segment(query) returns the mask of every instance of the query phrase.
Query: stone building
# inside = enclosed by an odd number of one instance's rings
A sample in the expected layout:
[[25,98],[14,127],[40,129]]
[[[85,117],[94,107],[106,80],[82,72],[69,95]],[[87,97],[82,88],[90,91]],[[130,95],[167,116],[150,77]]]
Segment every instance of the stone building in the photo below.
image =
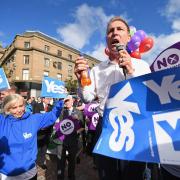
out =
[[[47,76],[58,79],[64,81],[71,79],[76,79],[76,78],[73,72],[75,59],[79,56],[80,52],[74,48],[71,47],[41,32],[37,31],[27,31],[20,35],[16,35],[12,43],[5,49],[1,48],[0,51],[0,64],[4,69],[8,78],[9,82],[15,83],[19,89],[21,94],[24,96],[28,96],[28,95],[36,97],[40,95],[41,88],[41,84],[43,76]],[[100,61],[88,55],[84,55],[88,61],[90,68],[96,64]]]
[[2,47],[1,46],[0,44],[0,60],[1,58],[4,54],[6,49]]

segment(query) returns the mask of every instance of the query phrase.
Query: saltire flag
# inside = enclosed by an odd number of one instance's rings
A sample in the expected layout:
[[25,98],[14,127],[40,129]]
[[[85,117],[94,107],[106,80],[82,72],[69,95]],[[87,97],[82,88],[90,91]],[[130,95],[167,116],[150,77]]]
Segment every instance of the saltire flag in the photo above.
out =
[[132,79],[117,83],[111,86],[108,98],[106,102],[103,118],[103,127],[101,135],[93,151],[94,153],[103,154],[103,155],[119,159],[158,163],[169,164],[180,164],[180,67],[163,70],[134,78]]

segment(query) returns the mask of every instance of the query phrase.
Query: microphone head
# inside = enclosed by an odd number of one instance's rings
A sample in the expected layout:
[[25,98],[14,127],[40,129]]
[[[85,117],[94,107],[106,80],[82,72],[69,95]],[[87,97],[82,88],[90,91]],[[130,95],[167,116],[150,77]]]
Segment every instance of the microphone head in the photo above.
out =
[[116,46],[116,50],[119,51],[124,50],[125,49],[125,45],[123,44],[118,43],[114,46]]

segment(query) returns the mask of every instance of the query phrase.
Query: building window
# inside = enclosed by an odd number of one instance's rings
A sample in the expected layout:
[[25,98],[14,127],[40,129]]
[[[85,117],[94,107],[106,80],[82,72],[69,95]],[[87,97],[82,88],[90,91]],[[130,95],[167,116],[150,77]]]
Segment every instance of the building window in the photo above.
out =
[[62,62],[57,62],[57,69],[60,69],[61,71],[62,67]]
[[72,55],[70,54],[68,54],[68,59],[71,60],[72,60]]
[[24,42],[24,48],[30,48],[30,42]]
[[15,55],[12,56],[10,61],[13,62],[15,61]]
[[48,52],[50,49],[50,47],[46,45],[45,44],[44,50]]
[[73,71],[72,65],[68,65],[68,74],[72,74],[72,69]]
[[53,67],[58,69],[61,70],[62,68],[62,62],[60,62],[54,61],[53,63]]
[[44,65],[45,67],[49,67],[50,65],[50,59],[46,58],[44,58]]
[[29,55],[24,55],[23,58],[23,63],[25,64],[29,64]]
[[11,65],[10,61],[7,61],[6,64],[7,67],[10,68],[10,63]]
[[44,71],[43,75],[46,76],[50,75],[49,74],[49,72],[48,71]]
[[59,80],[62,80],[62,74],[59,74],[58,72],[57,77]]
[[60,50],[59,51],[58,49],[57,54],[60,58],[62,55],[62,51]]
[[22,70],[23,81],[24,80],[29,80],[29,70],[27,69],[26,69]]

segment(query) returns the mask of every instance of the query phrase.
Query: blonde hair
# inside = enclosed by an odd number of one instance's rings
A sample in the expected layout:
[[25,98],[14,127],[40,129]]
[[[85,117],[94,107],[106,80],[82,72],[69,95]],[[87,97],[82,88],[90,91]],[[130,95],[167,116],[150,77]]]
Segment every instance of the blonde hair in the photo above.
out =
[[21,95],[17,94],[12,94],[7,96],[6,96],[3,101],[2,105],[3,111],[5,114],[10,114],[9,109],[17,102],[21,100],[23,100],[24,105],[25,104],[25,100],[24,99]]
[[106,34],[108,34],[110,24],[115,21],[119,21],[123,22],[126,26],[129,33],[130,33],[130,28],[128,24],[125,20],[118,16],[114,16],[116,17],[111,18],[108,23],[107,25]]

